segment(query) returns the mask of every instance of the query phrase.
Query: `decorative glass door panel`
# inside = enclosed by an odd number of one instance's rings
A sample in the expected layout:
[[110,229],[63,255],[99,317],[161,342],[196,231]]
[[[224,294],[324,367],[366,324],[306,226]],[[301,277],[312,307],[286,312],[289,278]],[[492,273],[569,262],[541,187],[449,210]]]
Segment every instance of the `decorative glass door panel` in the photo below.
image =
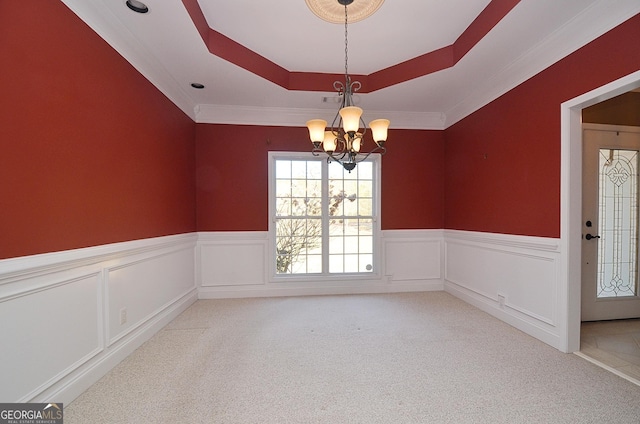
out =
[[638,152],[634,150],[600,149],[599,154],[599,231],[600,241],[598,248],[597,298],[632,296],[637,295],[638,257],[637,241],[638,237]]
[[639,264],[638,256],[639,218],[638,167],[640,163],[640,129],[590,124],[583,124],[582,227],[582,261],[581,320],[589,321],[632,318],[640,317],[640,297],[638,292]]

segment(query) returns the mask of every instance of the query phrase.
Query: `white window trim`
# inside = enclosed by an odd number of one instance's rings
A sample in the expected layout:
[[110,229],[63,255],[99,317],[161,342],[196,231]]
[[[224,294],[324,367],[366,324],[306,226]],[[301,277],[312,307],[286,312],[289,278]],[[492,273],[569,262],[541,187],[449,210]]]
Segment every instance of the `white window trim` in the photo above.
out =
[[295,152],[273,151],[268,153],[268,177],[269,219],[268,242],[268,262],[269,282],[284,282],[301,281],[306,282],[329,281],[356,281],[378,279],[383,275],[381,256],[381,240],[382,236],[381,225],[381,167],[382,158],[380,154],[375,153],[370,155],[366,160],[374,164],[373,169],[374,174],[373,183],[375,196],[373,207],[373,254],[374,268],[372,272],[366,273],[301,274],[276,274],[275,245],[276,230],[275,195],[275,160],[279,159],[292,160],[298,159],[303,160],[310,160],[319,159],[326,162],[326,158],[322,156],[318,157],[309,152]]

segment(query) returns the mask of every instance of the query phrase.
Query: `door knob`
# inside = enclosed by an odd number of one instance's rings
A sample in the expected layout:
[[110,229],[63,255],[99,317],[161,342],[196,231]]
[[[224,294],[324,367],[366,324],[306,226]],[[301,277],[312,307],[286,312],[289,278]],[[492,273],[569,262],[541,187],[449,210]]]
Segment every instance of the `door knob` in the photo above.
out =
[[591,233],[587,233],[585,237],[587,241],[588,240],[594,239],[599,238],[601,237],[598,235],[594,235],[596,236],[589,234]]

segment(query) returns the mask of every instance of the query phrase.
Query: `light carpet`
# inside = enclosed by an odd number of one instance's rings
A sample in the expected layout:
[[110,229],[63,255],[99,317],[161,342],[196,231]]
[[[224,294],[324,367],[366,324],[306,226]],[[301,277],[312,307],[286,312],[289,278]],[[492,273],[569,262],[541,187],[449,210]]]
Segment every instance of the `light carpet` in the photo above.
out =
[[65,423],[333,423],[629,423],[640,424],[640,387],[571,354],[562,353],[446,293],[445,292],[217,300],[199,300],[65,408]]

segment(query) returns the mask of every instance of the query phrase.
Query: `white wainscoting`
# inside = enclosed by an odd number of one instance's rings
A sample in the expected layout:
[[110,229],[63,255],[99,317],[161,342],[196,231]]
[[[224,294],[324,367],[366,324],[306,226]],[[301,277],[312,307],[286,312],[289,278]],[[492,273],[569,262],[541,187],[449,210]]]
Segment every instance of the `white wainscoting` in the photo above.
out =
[[269,264],[269,245],[268,232],[199,232],[197,260],[197,275],[200,298],[221,298],[308,295],[399,292],[437,290],[443,290],[442,253],[443,239],[441,230],[383,230],[380,245],[381,256],[379,273],[350,279],[308,278],[304,280],[272,276]]
[[[279,279],[270,275],[268,232],[226,232],[185,234],[5,260],[0,261],[0,340],[0,370],[4,383],[0,385],[0,400],[7,402],[70,402],[197,299],[210,298],[398,292],[445,290],[558,349],[566,332],[561,289],[560,244],[558,239],[445,230],[383,230],[380,242],[380,273],[365,278],[336,280],[318,279],[313,280]],[[121,325],[121,311],[126,308],[126,321]]]
[[[0,325],[0,374],[3,382],[0,386],[0,399],[4,402],[70,402],[197,299],[194,266],[197,234],[177,235],[4,260],[0,261]],[[126,322],[120,323],[121,312],[126,308]]]
[[562,297],[561,288],[560,239],[446,230],[445,235],[445,290],[523,331],[559,349],[561,348],[564,335],[563,306],[560,301]]

